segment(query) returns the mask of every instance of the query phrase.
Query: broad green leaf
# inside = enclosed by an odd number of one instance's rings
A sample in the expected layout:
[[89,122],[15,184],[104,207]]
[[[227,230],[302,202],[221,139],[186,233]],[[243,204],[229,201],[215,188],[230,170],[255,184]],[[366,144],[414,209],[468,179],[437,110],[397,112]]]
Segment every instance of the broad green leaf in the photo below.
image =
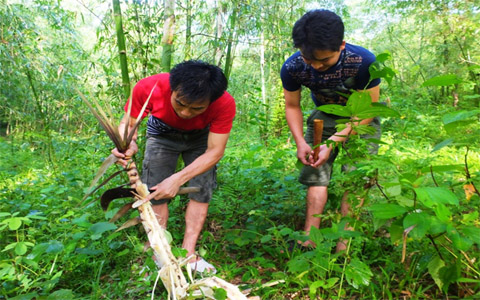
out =
[[356,258],[352,258],[352,259],[345,269],[345,276],[348,283],[357,289],[361,286],[368,286],[371,278],[373,274],[368,266],[364,263]]
[[368,125],[358,125],[354,127],[354,129],[357,133],[362,135],[363,134],[368,134],[372,135],[375,134],[376,130],[377,129],[372,126]]
[[456,76],[458,75],[452,74],[448,74],[446,75],[442,75],[431,78],[425,81],[425,82],[421,85],[425,87],[430,86],[446,86],[460,83],[463,81]]
[[403,227],[398,225],[392,224],[388,229],[390,236],[391,241],[393,244],[397,244],[398,242],[402,240],[403,232],[404,231]]
[[473,226],[465,226],[460,228],[459,229],[459,230],[465,237],[466,238],[472,241],[478,245],[479,247],[480,245],[480,228]]
[[373,143],[381,145],[389,145],[389,143],[383,141],[378,139],[373,138],[369,138],[364,140],[369,143]]
[[7,219],[10,231],[11,230],[15,230],[19,229],[22,224],[22,219],[19,217],[12,217],[14,218]]
[[440,269],[445,266],[445,265],[444,261],[437,256],[435,256],[428,264],[428,269],[429,273],[432,277],[439,288],[441,290],[443,286],[443,283],[440,277],[439,272]]
[[296,274],[304,272],[309,270],[310,266],[309,262],[304,258],[300,256],[297,256],[288,262],[287,265],[289,271]]
[[368,210],[371,211],[375,218],[382,219],[388,219],[396,217],[402,215],[406,212],[407,212],[407,209],[401,206],[394,204],[390,204],[387,203],[383,204],[374,204],[369,207]]
[[383,52],[385,53],[378,54],[376,57],[376,61],[381,62],[379,63],[384,63],[386,61],[391,59],[391,54],[388,52]]
[[338,282],[339,278],[335,277],[331,277],[333,278],[328,278],[326,281],[326,282],[323,287],[325,289],[329,289],[331,288]]
[[322,243],[324,240],[323,234],[321,233],[320,229],[316,228],[317,227],[312,226],[310,230],[309,237],[309,239],[313,241],[314,243],[318,245]]
[[423,187],[419,188],[414,189],[417,195],[419,201],[423,203],[426,206],[432,208],[435,204],[439,203],[446,204],[451,204],[457,206],[459,205],[459,201],[455,194],[447,188],[441,187]]
[[463,164],[456,164],[454,165],[438,165],[430,167],[426,167],[422,168],[422,172],[424,173],[428,173],[432,171],[437,173],[446,172],[463,172],[465,167],[464,166]]
[[227,293],[225,289],[221,288],[215,288],[213,297],[214,295],[215,300],[223,300],[227,299]]
[[23,242],[18,242],[15,247],[15,253],[18,255],[24,255],[27,251],[27,245]]
[[437,204],[434,208],[434,211],[439,220],[440,220],[445,223],[447,223],[451,221],[452,214],[450,211],[444,204],[440,203],[441,204]]
[[479,216],[479,212],[478,211],[474,211],[472,212],[467,214],[463,214],[462,217],[462,223],[467,224],[469,224],[478,220]]
[[403,223],[404,229],[406,229],[414,225],[416,225],[415,226],[411,232],[410,230],[409,236],[413,238],[419,239],[423,238],[428,231],[430,227],[430,216],[427,214],[422,212],[418,213],[417,212],[413,212],[408,215],[404,218]]
[[456,133],[461,132],[465,131],[464,127],[469,125],[473,122],[471,121],[457,121],[447,124],[445,124],[444,127],[445,131],[449,134],[458,134]]
[[61,242],[54,240],[53,240],[48,243],[48,246],[46,250],[46,253],[55,254],[59,253],[64,250],[64,246]]
[[11,214],[7,212],[0,212],[0,218],[7,216],[10,216]]
[[78,248],[74,251],[79,254],[92,255],[97,255],[103,253],[103,250],[99,249],[89,248]]
[[400,116],[398,112],[392,109],[382,105],[373,105],[374,104],[373,102],[372,107],[368,108],[357,114],[355,116],[362,120],[377,117],[398,117]]
[[399,182],[386,182],[388,183],[383,183],[384,190],[387,195],[391,197],[401,195],[401,190],[402,192],[401,186]]
[[270,241],[272,240],[272,236],[270,235],[266,235],[262,236],[261,240],[260,238],[261,243],[265,243]]
[[10,298],[8,299],[10,300],[24,300],[39,299],[38,293],[30,293],[26,294],[20,295]]
[[100,234],[106,231],[108,231],[116,229],[118,227],[113,224],[109,222],[99,222],[94,224],[88,229],[94,234]]
[[478,110],[474,110],[466,111],[465,110],[452,112],[447,114],[443,116],[442,120],[445,125],[456,122],[460,121],[464,121],[476,116],[480,113],[480,110],[476,109]]
[[443,141],[436,145],[435,146],[432,150],[432,152],[434,152],[440,150],[440,149],[453,143],[454,141],[454,140],[450,138],[448,139],[447,139]]
[[447,228],[447,224],[438,219],[436,216],[430,216],[429,225],[430,223],[429,233],[433,235],[436,235],[441,234],[445,232]]
[[445,292],[448,291],[448,288],[451,283],[456,283],[461,274],[460,269],[457,265],[453,264],[455,265],[447,265],[443,267],[439,270],[440,280],[441,280],[443,284],[443,288],[441,289]]
[[327,113],[336,115],[344,117],[348,117],[352,116],[352,114],[347,107],[339,105],[333,104],[327,104],[329,105],[324,105],[317,107],[317,110],[319,110]]
[[315,296],[319,287],[323,287],[325,285],[325,281],[323,280],[317,280],[319,281],[314,281],[314,282],[310,284],[309,289],[309,294],[310,298],[315,298]]
[[283,228],[278,232],[283,236],[285,236],[290,234],[294,231],[291,228],[285,227]]
[[72,290],[66,289],[62,289],[57,291],[56,291],[49,295],[46,299],[49,300],[58,300],[71,299],[75,299],[75,296]]
[[346,104],[352,114],[355,115],[367,109],[371,106],[371,102],[372,102],[370,94],[367,92],[359,92],[355,91],[350,95]]
[[453,244],[456,248],[460,250],[465,251],[469,250],[473,244],[473,241],[469,239],[462,236],[452,225],[448,225],[446,233],[448,237],[452,240]]
[[320,287],[324,289],[329,289],[333,287],[338,280],[339,279],[335,277],[324,280],[317,280],[310,284],[309,289],[309,295],[311,299],[315,298],[315,296],[319,287]]
[[402,195],[399,195],[395,197],[396,202],[400,205],[404,207],[413,207],[414,205],[414,200],[412,198],[406,197]]

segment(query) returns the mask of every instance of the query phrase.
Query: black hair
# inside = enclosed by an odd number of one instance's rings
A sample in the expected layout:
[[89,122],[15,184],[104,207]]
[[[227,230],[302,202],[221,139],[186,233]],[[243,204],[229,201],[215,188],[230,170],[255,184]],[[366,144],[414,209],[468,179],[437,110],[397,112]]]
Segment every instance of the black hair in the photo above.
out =
[[172,91],[176,91],[183,100],[189,103],[202,102],[206,100],[210,100],[210,103],[218,99],[226,91],[228,83],[223,71],[218,67],[199,60],[189,60],[178,64],[171,69],[170,74],[170,84]]
[[302,51],[302,54],[308,58],[314,58],[313,52],[316,50],[323,50],[338,51],[344,39],[344,25],[342,20],[336,13],[326,10],[321,9],[310,11],[303,15],[295,24],[292,31],[292,35],[294,46]]

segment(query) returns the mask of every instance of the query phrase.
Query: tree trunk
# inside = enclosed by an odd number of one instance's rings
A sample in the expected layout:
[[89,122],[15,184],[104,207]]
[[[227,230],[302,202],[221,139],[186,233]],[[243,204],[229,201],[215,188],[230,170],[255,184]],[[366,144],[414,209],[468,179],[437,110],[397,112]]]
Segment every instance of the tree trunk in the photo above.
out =
[[120,4],[119,0],[113,0],[113,8],[115,24],[116,25],[117,41],[119,52],[120,61],[122,77],[122,87],[123,85],[125,100],[130,96],[130,83],[128,69],[126,51],[125,40],[122,23],[121,11]]
[[162,41],[162,45],[163,49],[162,54],[162,68],[163,72],[170,72],[171,67],[173,48],[174,29],[175,23],[175,13],[174,15],[175,1],[173,0],[165,0],[164,5],[165,16],[164,19],[164,25]]
[[222,16],[224,12],[223,4],[222,4],[220,0],[216,0],[216,8],[217,6],[216,12],[215,41],[214,45],[215,45],[213,56],[214,58],[214,63],[219,67],[221,67],[221,63],[223,55],[223,50],[221,46],[221,39],[223,32],[223,27]]
[[192,0],[186,0],[186,23],[185,44],[185,50],[184,59],[188,61],[191,57],[191,36],[192,16],[192,12],[191,14],[192,8]]
[[225,64],[225,68],[224,72],[228,82],[230,76],[233,63],[232,48],[235,29],[237,16],[238,12],[238,6],[234,4],[235,6],[230,17],[230,24],[228,41],[226,59]]

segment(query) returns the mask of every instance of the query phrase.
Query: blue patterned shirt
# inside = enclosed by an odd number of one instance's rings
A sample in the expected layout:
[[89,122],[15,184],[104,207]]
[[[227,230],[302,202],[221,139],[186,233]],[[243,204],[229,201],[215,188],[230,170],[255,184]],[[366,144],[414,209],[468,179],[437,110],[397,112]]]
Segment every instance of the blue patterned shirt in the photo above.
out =
[[288,58],[283,65],[281,71],[281,79],[284,88],[289,91],[297,91],[303,86],[308,87],[311,91],[312,99],[316,106],[327,104],[336,104],[345,105],[347,100],[342,94],[350,94],[351,89],[357,90],[368,89],[376,86],[380,84],[380,79],[375,79],[369,82],[370,78],[369,67],[375,60],[375,55],[365,48],[347,43],[344,50],[341,53],[338,62],[334,66],[323,72],[319,72],[304,62],[299,51]]

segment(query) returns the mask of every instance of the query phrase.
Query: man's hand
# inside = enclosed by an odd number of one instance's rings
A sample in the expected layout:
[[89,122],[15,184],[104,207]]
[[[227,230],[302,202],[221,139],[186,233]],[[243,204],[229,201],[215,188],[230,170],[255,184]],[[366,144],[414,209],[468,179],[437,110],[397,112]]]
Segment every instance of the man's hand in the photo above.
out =
[[153,199],[158,200],[166,198],[170,199],[176,196],[180,188],[181,184],[174,174],[174,175],[171,176],[167,178],[160,183],[150,189],[155,191],[154,192],[148,195],[145,199],[145,200],[149,201]]
[[324,164],[329,158],[330,154],[332,150],[332,147],[324,144],[323,144],[319,146],[320,150],[318,156],[318,160],[311,164],[310,165],[315,168],[316,168]]
[[297,144],[297,158],[305,165],[310,165],[314,163],[313,158],[313,151],[311,147],[305,142]]
[[124,168],[126,168],[128,164],[128,160],[134,155],[138,152],[138,147],[135,141],[132,140],[129,146],[125,152],[126,153],[122,153],[116,148],[111,151],[111,153],[115,156],[119,158],[119,159],[117,163],[121,165]]

